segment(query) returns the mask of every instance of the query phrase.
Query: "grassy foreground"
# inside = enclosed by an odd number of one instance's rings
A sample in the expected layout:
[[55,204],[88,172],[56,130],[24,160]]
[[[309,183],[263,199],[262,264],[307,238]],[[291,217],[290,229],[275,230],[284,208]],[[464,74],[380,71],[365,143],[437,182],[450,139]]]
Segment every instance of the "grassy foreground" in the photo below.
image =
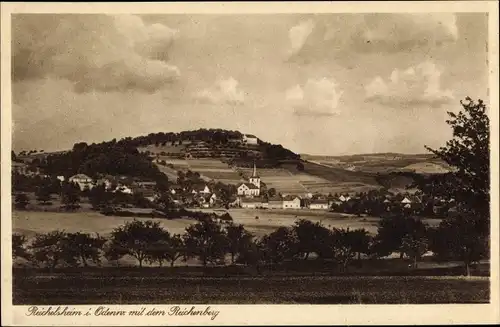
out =
[[117,273],[112,270],[79,273],[57,272],[30,273],[14,272],[13,293],[13,304],[18,305],[104,304],[177,304],[181,303],[204,304],[299,304],[303,303],[316,304],[403,304],[448,303],[489,303],[489,277],[429,276],[299,276],[280,276],[276,275],[260,276],[179,276],[160,273],[146,270],[142,271],[131,269]]

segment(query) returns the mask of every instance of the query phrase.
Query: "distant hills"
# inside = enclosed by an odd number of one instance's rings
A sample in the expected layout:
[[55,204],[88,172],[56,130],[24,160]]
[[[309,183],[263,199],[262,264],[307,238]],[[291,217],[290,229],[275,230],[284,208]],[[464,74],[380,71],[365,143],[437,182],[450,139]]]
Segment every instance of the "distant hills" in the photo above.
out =
[[362,154],[339,156],[322,156],[301,154],[301,159],[330,167],[362,172],[378,173],[401,172],[413,172],[423,174],[445,173],[450,171],[450,167],[444,162],[436,157],[432,154],[411,154],[389,153],[375,153],[371,154]]

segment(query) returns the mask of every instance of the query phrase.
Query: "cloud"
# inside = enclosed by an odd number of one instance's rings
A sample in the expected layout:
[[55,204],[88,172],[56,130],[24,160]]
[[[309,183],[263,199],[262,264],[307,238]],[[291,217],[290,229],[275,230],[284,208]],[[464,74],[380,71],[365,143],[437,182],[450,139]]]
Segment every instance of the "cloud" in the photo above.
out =
[[27,15],[14,15],[12,20],[13,28],[12,48],[13,54],[12,76],[14,81],[20,81],[28,79],[37,79],[46,77],[64,79],[74,83],[74,89],[78,92],[87,92],[92,90],[107,91],[115,91],[136,90],[154,92],[180,75],[179,68],[168,63],[168,50],[178,33],[163,24],[146,25],[139,16],[131,15],[119,15],[115,16],[63,14],[46,15],[30,14]]
[[384,80],[382,77],[378,76],[365,86],[366,100],[382,103],[388,105],[430,105],[434,107],[450,102],[453,98],[452,92],[441,88],[440,81],[441,71],[433,62],[424,62],[402,71],[395,68],[388,79]]
[[291,46],[290,53],[293,54],[299,51],[303,46],[309,36],[313,30],[315,25],[313,21],[310,19],[301,23],[289,29],[289,37]]
[[239,88],[239,84],[237,80],[232,77],[225,79],[221,79],[216,82],[214,86],[203,90],[195,94],[195,98],[203,102],[216,103],[243,104],[245,100],[245,96],[243,91]]
[[309,78],[304,86],[296,85],[290,88],[286,92],[285,97],[294,109],[294,114],[300,116],[332,116],[337,115],[341,112],[338,107],[343,91],[338,90],[338,87],[336,83],[333,79],[325,78],[313,79]]
[[423,47],[436,47],[448,42],[455,42],[458,38],[458,32],[456,16],[452,13],[441,13],[409,14],[405,13],[389,14],[375,13],[377,14],[353,14],[348,17],[344,14],[324,15],[316,15],[291,28],[289,36],[292,45],[290,51],[291,55],[290,60],[315,60],[329,58],[334,54],[356,52],[362,53],[381,52],[387,52],[391,53],[408,51]]

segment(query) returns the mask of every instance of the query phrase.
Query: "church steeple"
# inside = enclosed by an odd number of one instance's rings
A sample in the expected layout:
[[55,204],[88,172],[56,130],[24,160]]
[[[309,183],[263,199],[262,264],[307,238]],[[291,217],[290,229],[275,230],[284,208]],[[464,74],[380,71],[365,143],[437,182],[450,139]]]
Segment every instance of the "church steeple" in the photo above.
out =
[[258,187],[259,189],[259,194],[260,192],[260,178],[257,174],[256,165],[254,160],[254,164],[252,176],[249,178],[249,182],[254,185]]
[[253,171],[252,177],[258,177],[256,167],[255,161],[254,160]]

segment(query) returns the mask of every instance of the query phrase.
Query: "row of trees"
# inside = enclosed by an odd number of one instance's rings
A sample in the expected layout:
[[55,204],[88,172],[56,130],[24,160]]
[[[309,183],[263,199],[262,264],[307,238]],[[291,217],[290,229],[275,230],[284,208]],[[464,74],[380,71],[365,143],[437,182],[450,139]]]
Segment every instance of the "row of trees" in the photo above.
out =
[[439,260],[460,260],[464,262],[466,274],[470,274],[470,265],[487,256],[487,245],[474,238],[462,239],[464,231],[457,228],[458,224],[443,223],[438,228],[430,228],[417,218],[399,218],[381,219],[377,235],[373,237],[364,229],[331,229],[307,220],[300,220],[290,227],[281,227],[259,239],[254,236],[241,225],[209,219],[202,219],[197,223],[187,227],[183,235],[173,234],[161,227],[158,222],[134,220],[114,229],[108,239],[95,235],[57,231],[37,235],[29,245],[26,238],[18,234],[13,234],[13,258],[21,257],[31,261],[35,266],[54,268],[59,265],[72,266],[87,266],[89,262],[99,264],[102,256],[112,263],[127,255],[136,259],[140,268],[145,263],[161,265],[167,263],[172,266],[179,260],[198,259],[203,266],[226,264],[228,256],[231,264],[236,263],[255,266],[266,264],[278,264],[291,260],[310,260],[315,253],[316,260],[326,260],[333,261],[344,271],[354,259],[361,259],[361,255],[373,258],[383,257],[395,252],[399,253],[401,258],[412,260],[414,268],[428,250],[432,250]]

